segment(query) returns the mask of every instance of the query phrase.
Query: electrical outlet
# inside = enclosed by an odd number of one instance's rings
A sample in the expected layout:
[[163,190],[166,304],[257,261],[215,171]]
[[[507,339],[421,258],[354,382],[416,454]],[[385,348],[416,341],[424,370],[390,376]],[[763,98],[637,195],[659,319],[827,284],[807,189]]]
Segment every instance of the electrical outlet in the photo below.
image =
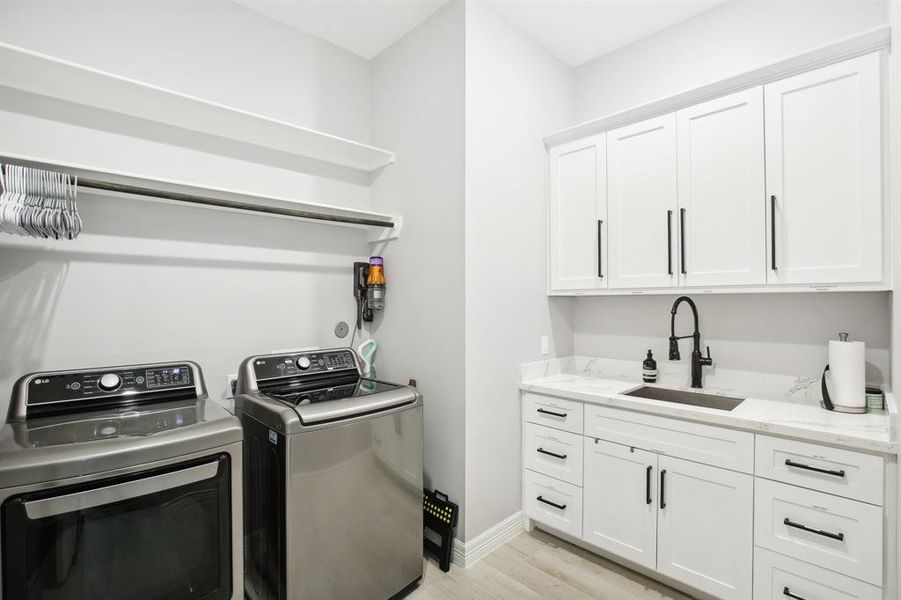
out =
[[549,355],[549,336],[541,336],[540,341],[540,350],[542,355]]
[[225,377],[227,378],[225,397],[228,398],[233,398],[237,378],[237,374],[230,374]]

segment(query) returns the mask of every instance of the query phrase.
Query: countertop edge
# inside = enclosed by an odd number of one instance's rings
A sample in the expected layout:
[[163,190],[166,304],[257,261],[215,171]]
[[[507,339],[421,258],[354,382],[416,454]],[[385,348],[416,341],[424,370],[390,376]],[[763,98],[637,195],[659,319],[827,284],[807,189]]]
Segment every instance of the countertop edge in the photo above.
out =
[[863,437],[777,423],[769,423],[729,414],[722,414],[714,409],[685,408],[661,403],[657,401],[633,398],[622,394],[640,387],[641,384],[609,380],[624,384],[623,392],[606,395],[594,393],[572,391],[525,381],[517,384],[519,391],[530,392],[643,413],[763,434],[778,435],[806,441],[816,442],[874,453],[893,455],[898,454],[899,446],[897,441],[884,442]]

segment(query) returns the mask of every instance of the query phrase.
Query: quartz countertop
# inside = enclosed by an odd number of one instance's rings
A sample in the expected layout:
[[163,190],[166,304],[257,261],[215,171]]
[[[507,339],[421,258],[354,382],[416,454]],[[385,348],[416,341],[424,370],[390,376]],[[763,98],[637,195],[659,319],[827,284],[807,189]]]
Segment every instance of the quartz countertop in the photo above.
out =
[[[519,388],[525,391],[625,409],[745,430],[757,433],[779,435],[873,452],[894,454],[898,451],[897,433],[894,426],[894,403],[890,394],[886,394],[887,410],[862,414],[846,414],[828,411],[820,407],[818,396],[814,396],[810,383],[793,378],[755,374],[721,372],[712,386],[705,385],[704,393],[746,398],[739,406],[729,411],[633,397],[624,394],[641,386],[640,363],[637,368],[628,361],[572,357],[556,361],[545,361],[522,366]],[[663,373],[658,387],[692,390],[678,380],[679,372]],[[740,383],[746,379],[755,381],[759,390],[741,391]],[[775,391],[787,385],[785,392]]]

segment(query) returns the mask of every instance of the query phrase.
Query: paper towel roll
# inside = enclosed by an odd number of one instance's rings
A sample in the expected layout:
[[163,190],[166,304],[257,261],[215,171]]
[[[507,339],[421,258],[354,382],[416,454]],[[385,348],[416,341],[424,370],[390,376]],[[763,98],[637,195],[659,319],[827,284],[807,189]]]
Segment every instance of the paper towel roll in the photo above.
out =
[[858,341],[851,341],[829,340],[828,345],[828,354],[830,378],[827,384],[833,405],[849,408],[865,409],[866,405],[865,392],[865,343]]

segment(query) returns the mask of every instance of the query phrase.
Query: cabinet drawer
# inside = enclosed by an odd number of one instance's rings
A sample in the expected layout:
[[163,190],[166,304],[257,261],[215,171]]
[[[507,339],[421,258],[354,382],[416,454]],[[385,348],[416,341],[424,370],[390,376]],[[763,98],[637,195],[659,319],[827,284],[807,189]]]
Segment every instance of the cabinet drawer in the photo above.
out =
[[582,489],[578,487],[526,469],[523,473],[523,504],[526,516],[538,522],[575,537],[581,537],[582,531]]
[[750,433],[629,411],[593,405],[586,405],[585,435],[710,465],[753,474],[754,450],[754,434]]
[[758,547],[755,552],[754,600],[789,600],[793,598],[802,598],[806,600],[882,600],[882,589],[878,587]]
[[883,457],[808,443],[758,435],[756,442],[756,475],[878,505],[883,505]]
[[582,435],[583,417],[583,405],[579,402],[552,397],[526,393],[524,397],[524,421],[544,425],[554,428]]
[[762,547],[880,586],[882,582],[882,552],[883,546],[882,509],[875,506],[810,490],[757,478],[755,482],[755,545]]
[[583,445],[583,436],[531,423],[526,423],[524,430],[524,464],[525,468],[580,486],[582,485]]

